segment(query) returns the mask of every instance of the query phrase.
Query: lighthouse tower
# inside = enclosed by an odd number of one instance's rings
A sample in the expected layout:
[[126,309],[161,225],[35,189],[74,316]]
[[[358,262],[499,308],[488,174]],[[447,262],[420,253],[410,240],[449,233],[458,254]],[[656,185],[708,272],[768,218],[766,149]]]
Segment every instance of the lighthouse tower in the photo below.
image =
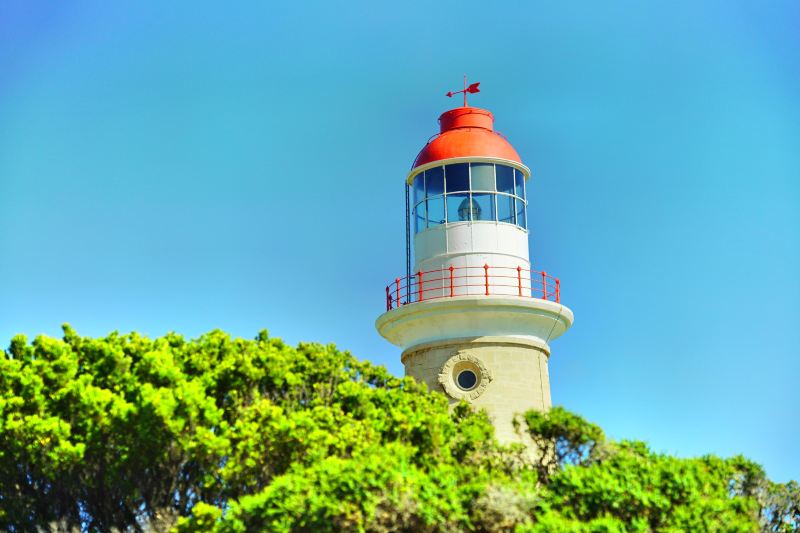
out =
[[492,112],[470,106],[465,105],[445,112],[439,117],[440,132],[422,148],[406,178],[407,232],[407,275],[393,279],[385,291],[386,312],[377,319],[376,326],[382,336],[403,350],[401,357],[406,374],[445,394],[454,403],[464,400],[489,412],[501,442],[527,442],[514,426],[514,417],[530,409],[547,410],[551,405],[548,366],[550,342],[564,333],[573,323],[573,312],[561,303],[560,281],[543,271],[532,269],[529,255],[528,200],[534,195],[530,184],[531,172],[508,141],[494,130]]

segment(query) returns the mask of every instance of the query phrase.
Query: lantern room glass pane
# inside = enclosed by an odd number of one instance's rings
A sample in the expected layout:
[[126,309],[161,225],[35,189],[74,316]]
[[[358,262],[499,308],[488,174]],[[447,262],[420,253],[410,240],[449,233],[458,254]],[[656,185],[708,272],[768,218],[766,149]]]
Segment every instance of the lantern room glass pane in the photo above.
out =
[[447,194],[453,192],[469,191],[469,163],[460,163],[449,165],[445,166],[446,190]]
[[471,163],[471,191],[495,191],[495,186],[494,165],[487,163]]
[[496,165],[497,187],[497,191],[510,194],[514,194],[514,169],[510,167],[502,165]]
[[490,193],[473,193],[472,198],[473,207],[472,212],[473,220],[486,221],[495,221],[495,206],[494,199],[495,195]]
[[527,228],[526,219],[526,214],[525,203],[517,197],[516,202],[516,211],[517,225],[525,229]]
[[497,197],[498,221],[501,222],[515,224],[516,222],[515,214],[514,197],[502,194],[498,194]]
[[445,219],[444,198],[441,196],[427,199],[427,227],[430,228],[445,223]]
[[413,180],[414,198],[413,200],[415,204],[423,200],[425,195],[424,190],[424,172],[420,172]]
[[521,198],[525,199],[524,188],[524,177],[523,173],[516,169],[514,170],[515,176],[516,188],[516,195]]
[[444,178],[443,167],[435,167],[425,171],[426,187],[426,193],[428,197],[443,194],[444,190]]
[[414,211],[415,229],[415,233],[424,230],[426,227],[426,215],[425,202],[423,201],[416,205]]
[[469,193],[460,193],[456,194],[447,194],[447,219],[448,223],[451,223],[471,220],[473,211],[475,206],[470,203],[470,197]]

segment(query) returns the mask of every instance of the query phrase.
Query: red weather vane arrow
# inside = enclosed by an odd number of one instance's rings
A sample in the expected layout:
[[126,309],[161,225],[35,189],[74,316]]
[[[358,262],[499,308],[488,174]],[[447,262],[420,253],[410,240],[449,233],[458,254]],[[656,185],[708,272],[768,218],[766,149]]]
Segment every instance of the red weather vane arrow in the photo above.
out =
[[452,91],[446,93],[446,96],[451,97],[462,92],[464,96],[464,107],[467,107],[467,93],[476,93],[480,92],[479,86],[481,82],[474,83],[467,86],[467,78],[465,74],[464,79],[464,89],[459,91],[452,92]]

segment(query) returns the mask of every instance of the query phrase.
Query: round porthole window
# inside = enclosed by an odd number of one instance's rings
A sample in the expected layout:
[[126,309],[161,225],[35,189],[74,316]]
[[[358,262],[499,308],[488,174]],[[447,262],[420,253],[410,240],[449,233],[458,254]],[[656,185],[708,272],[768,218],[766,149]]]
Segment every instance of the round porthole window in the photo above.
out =
[[481,359],[465,352],[455,351],[444,364],[438,376],[438,380],[444,390],[450,397],[455,399],[474,400],[482,394],[492,380],[492,374]]
[[460,372],[457,377],[456,381],[458,385],[462,390],[467,391],[471,390],[477,385],[478,379],[476,375],[472,370],[467,369]]

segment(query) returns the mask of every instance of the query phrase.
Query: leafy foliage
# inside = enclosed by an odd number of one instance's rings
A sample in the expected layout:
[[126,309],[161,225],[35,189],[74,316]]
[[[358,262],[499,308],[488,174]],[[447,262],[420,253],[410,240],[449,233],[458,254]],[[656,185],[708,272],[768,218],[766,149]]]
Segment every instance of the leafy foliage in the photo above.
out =
[[408,379],[399,379],[330,345],[304,343],[292,348],[262,331],[255,340],[234,339],[217,330],[191,341],[174,334],[151,340],[134,333],[97,339],[81,337],[66,325],[62,341],[42,336],[30,343],[20,335],[0,357],[0,530],[175,531],[509,531],[789,531],[796,530],[800,519],[800,491],[796,483],[776,484],[766,479],[761,468],[741,457],[680,459],[651,452],[642,442],[607,442],[600,428],[561,408],[524,414],[524,425],[541,452],[533,459],[523,448],[498,446],[487,416],[462,403],[451,410],[445,398]]
[[558,466],[567,464],[572,465],[578,465],[585,464],[594,459],[605,441],[605,437],[601,428],[593,424],[587,422],[579,416],[559,407],[555,407],[547,413],[532,411],[525,413],[524,418],[533,441],[539,451],[536,464],[540,478],[545,481],[549,480],[551,474],[557,471]]

